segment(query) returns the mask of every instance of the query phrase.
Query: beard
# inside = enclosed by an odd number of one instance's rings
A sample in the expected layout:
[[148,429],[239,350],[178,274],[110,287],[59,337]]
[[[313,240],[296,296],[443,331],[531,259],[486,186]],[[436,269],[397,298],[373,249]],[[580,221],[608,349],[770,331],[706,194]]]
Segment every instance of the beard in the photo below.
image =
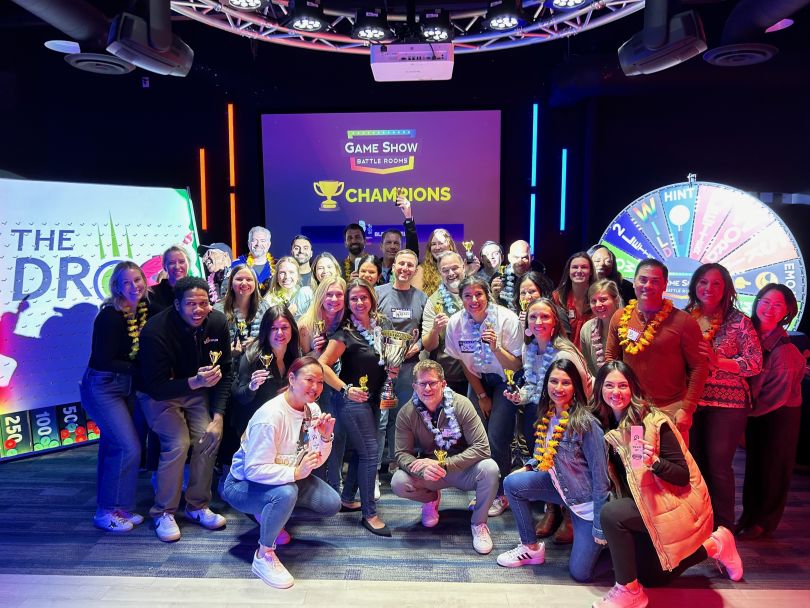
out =
[[348,246],[348,250],[351,255],[356,256],[362,253],[364,249],[364,245],[360,243],[353,243]]

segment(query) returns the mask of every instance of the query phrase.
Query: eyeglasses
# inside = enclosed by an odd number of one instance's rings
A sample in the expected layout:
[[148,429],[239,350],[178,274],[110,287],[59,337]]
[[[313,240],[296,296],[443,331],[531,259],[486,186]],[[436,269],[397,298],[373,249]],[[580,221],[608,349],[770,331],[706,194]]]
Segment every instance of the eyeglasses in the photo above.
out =
[[432,390],[438,387],[441,383],[441,381],[427,381],[425,382],[416,382],[414,385],[423,390],[428,388]]

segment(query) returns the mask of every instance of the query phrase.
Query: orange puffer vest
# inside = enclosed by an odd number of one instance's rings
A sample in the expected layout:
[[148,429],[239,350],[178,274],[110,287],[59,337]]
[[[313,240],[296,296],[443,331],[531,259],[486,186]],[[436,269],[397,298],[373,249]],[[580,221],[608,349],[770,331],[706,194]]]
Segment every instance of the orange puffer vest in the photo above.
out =
[[711,534],[713,529],[713,513],[707,486],[692,456],[684,444],[682,437],[666,415],[659,410],[653,409],[644,419],[644,440],[654,446],[655,453],[659,452],[660,430],[663,424],[668,424],[675,435],[684,454],[690,475],[689,486],[677,486],[666,482],[646,468],[633,469],[631,465],[629,443],[629,428],[625,431],[615,429],[605,434],[605,439],[620,457],[625,467],[627,483],[658,555],[662,568],[671,571],[685,558],[694,553]]

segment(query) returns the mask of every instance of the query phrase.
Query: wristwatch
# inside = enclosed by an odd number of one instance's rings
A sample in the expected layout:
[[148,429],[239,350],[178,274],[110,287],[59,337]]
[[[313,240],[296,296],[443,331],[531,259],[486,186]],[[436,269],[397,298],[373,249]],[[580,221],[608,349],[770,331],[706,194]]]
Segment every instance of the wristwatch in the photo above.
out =
[[487,397],[487,393],[486,392],[482,392],[477,394],[477,397],[479,400],[484,398]]
[[348,397],[348,392],[352,387],[353,389],[353,384],[347,384],[342,387],[340,392],[344,397]]

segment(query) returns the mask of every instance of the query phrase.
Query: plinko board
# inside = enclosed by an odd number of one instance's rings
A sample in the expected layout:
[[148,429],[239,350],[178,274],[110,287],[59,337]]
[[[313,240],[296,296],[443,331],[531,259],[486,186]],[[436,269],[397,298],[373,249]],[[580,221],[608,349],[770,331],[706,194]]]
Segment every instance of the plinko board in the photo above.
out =
[[666,264],[669,270],[668,295],[680,309],[687,305],[689,281],[695,270],[704,263],[720,263],[728,269],[734,281],[740,309],[750,316],[752,303],[757,292],[768,283],[783,283],[795,293],[799,304],[799,313],[789,327],[795,330],[801,319],[805,303],[807,285],[804,261],[795,239],[788,228],[775,213],[755,197],[727,185],[705,182],[689,182],[669,185],[641,196],[619,213],[604,233],[600,242],[616,254],[618,270],[627,278],[633,277],[637,263],[645,258],[655,258]]
[[108,281],[116,263],[127,260],[140,264],[151,286],[162,268],[162,252],[171,245],[182,245],[191,260],[190,274],[202,276],[202,268],[196,252],[197,234],[191,202],[186,190],[0,179],[0,365],[0,448],[3,459],[97,439],[100,431],[92,420],[88,420],[79,402],[79,382],[89,359],[93,323],[101,302],[109,296]]

